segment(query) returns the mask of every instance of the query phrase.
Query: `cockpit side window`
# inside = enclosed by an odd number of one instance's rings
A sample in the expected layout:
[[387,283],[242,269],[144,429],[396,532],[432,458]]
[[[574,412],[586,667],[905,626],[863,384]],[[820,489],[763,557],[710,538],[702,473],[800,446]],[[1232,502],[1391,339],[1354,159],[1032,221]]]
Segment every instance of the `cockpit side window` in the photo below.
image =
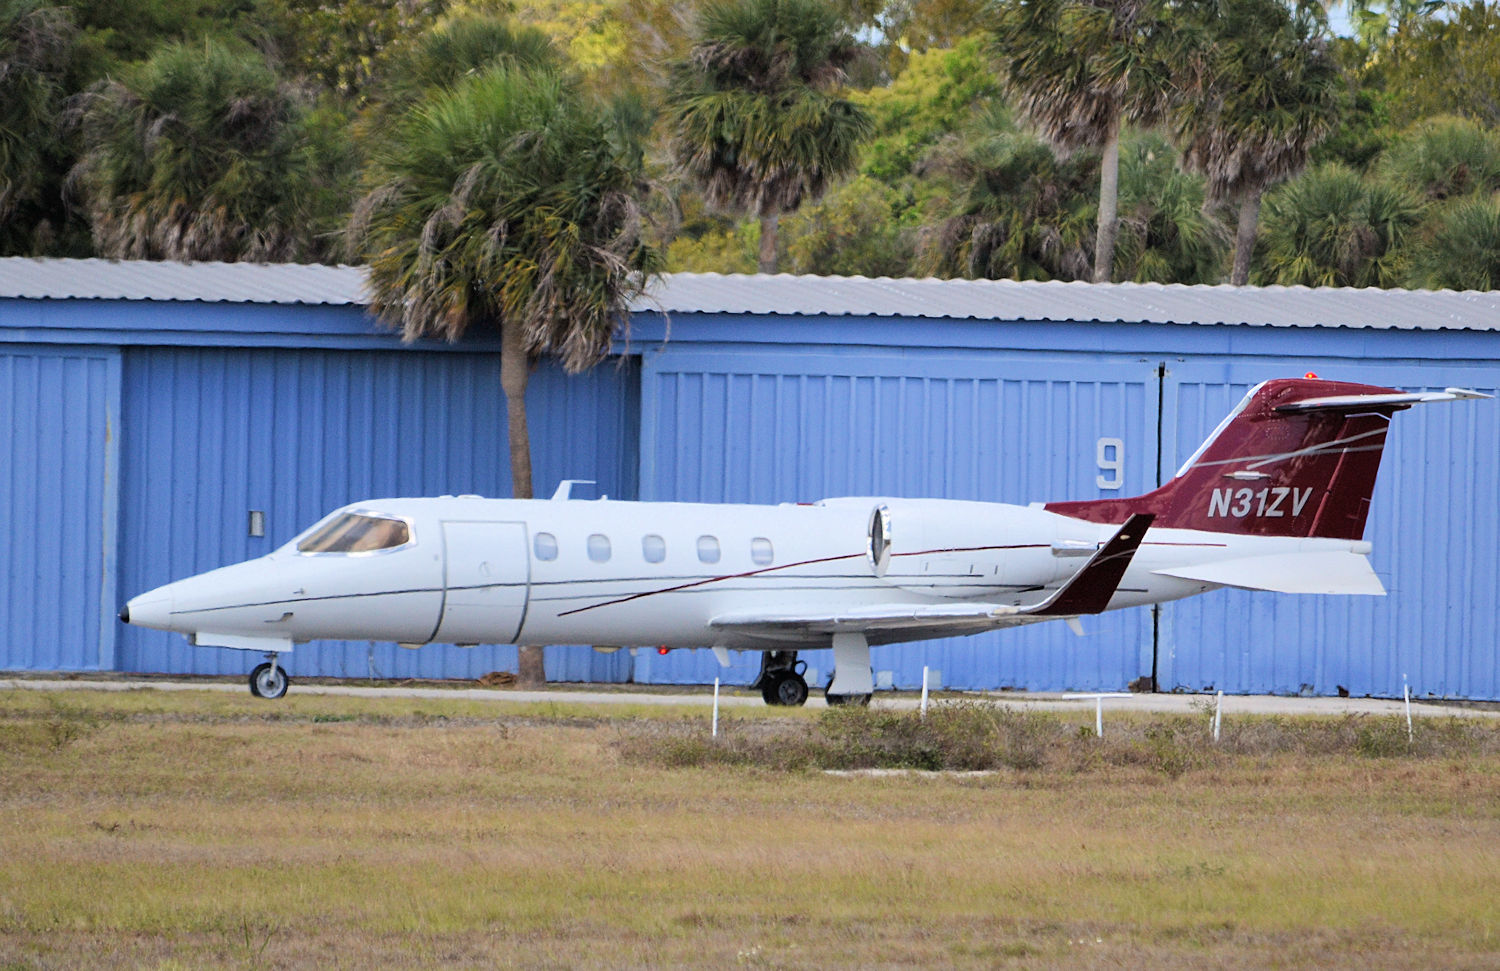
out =
[[405,545],[411,541],[409,526],[402,520],[361,513],[345,513],[333,518],[298,542],[296,548],[300,553],[357,553],[391,549]]

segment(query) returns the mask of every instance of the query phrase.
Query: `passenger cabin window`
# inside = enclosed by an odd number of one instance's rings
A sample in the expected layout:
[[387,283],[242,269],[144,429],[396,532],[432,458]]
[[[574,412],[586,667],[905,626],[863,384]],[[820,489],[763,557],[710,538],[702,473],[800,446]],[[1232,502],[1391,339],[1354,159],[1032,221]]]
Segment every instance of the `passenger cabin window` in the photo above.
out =
[[301,553],[357,553],[391,549],[410,543],[410,533],[407,524],[402,520],[358,513],[345,513],[332,519],[299,541],[296,548]]
[[589,535],[587,542],[587,550],[589,559],[595,562],[607,562],[611,556],[611,545],[607,536],[598,533]]
[[534,539],[534,550],[536,558],[541,561],[551,561],[556,560],[558,553],[558,544],[554,535],[547,532],[538,532]]
[[698,557],[702,563],[717,563],[720,559],[720,547],[718,539],[710,534],[698,537],[697,546]]
[[774,553],[771,541],[767,538],[758,537],[751,540],[751,558],[756,565],[765,566],[769,565],[773,562]]
[[648,534],[642,538],[642,550],[644,559],[651,563],[661,563],[665,557],[665,543],[661,536],[654,534]]

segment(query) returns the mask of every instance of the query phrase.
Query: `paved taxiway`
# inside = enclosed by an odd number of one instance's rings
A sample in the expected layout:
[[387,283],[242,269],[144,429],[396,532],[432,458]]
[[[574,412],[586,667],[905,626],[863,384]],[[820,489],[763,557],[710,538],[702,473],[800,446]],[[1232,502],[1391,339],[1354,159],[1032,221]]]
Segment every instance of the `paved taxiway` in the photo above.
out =
[[[654,691],[643,688],[593,690],[584,685],[560,685],[541,690],[461,686],[472,682],[452,682],[446,685],[399,683],[377,686],[301,681],[294,679],[289,693],[382,698],[459,699],[533,703],[667,705],[707,707],[712,705],[712,688]],[[1223,700],[1223,714],[1294,715],[1399,714],[1405,711],[1401,699],[1258,696],[1225,696]],[[29,678],[0,679],[0,690],[205,691],[249,694],[243,680],[161,680],[88,676],[75,679]],[[1011,692],[979,693],[941,692],[933,700],[971,699],[1045,710],[1094,710],[1096,693],[1033,693]],[[1188,713],[1214,702],[1213,694],[1104,694],[1102,702],[1105,711]],[[1500,717],[1500,705],[1468,705],[1412,700],[1412,717]],[[878,693],[873,704],[885,708],[915,708],[921,703],[914,692]],[[725,690],[719,699],[722,707],[763,706],[760,696],[738,690]],[[816,693],[808,699],[808,707],[824,707],[824,700]]]

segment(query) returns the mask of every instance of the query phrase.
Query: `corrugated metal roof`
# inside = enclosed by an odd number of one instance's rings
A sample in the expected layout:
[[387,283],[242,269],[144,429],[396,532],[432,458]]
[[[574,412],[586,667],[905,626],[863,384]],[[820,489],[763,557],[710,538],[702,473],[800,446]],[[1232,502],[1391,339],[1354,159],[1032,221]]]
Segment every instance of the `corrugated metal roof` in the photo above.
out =
[[202,262],[124,261],[93,259],[58,259],[0,258],[0,298],[122,300],[341,305],[364,305],[364,268],[344,266]]
[[1144,322],[1409,329],[1500,330],[1500,293],[1332,288],[1201,286],[1121,283],[1045,282],[703,274],[671,274],[651,291],[640,309],[657,308],[673,313],[724,313],[935,317],[988,320]]
[[[837,277],[676,273],[663,276],[632,309],[641,311],[783,315],[878,316],[996,320],[1234,324],[1350,328],[1500,330],[1500,293],[1289,287],[1253,287]],[[365,269],[351,266],[0,258],[0,298],[146,300],[292,304],[365,305]]]

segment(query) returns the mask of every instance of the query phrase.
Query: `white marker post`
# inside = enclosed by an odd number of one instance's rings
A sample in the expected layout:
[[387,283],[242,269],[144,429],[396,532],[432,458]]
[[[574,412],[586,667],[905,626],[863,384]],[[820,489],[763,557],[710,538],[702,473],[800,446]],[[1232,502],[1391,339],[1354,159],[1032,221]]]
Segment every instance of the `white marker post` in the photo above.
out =
[[1096,702],[1096,736],[1102,738],[1102,703],[1105,698],[1127,698],[1132,697],[1131,693],[1125,692],[1112,692],[1110,693],[1100,693],[1086,696],[1093,698]]
[[1213,739],[1215,743],[1219,743],[1221,732],[1221,723],[1223,690],[1218,690],[1216,698],[1215,712],[1213,726]]
[[1405,709],[1405,713],[1408,730],[1408,737],[1409,745],[1414,741],[1414,737],[1411,712],[1410,690],[1404,674],[1403,679],[1403,690]]
[[713,709],[712,724],[712,736],[717,737],[719,714],[720,679],[716,677],[714,683]]
[[929,693],[929,667],[924,664],[922,678],[922,687],[920,707],[920,716],[924,721],[927,712]]

